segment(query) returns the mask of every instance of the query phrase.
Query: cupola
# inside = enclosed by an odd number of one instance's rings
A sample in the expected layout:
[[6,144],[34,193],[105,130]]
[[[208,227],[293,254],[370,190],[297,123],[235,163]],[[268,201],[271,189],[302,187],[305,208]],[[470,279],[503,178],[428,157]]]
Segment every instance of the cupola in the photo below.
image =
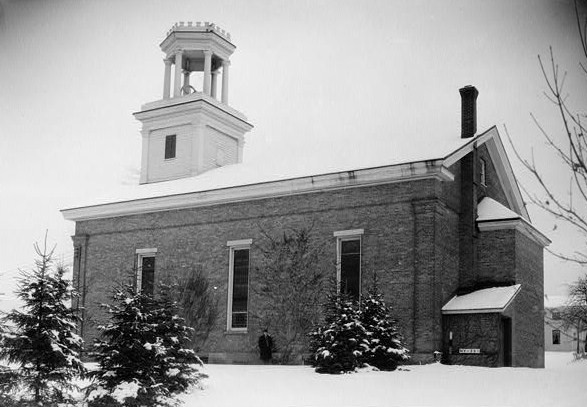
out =
[[134,115],[142,124],[142,154],[140,183],[158,182],[194,176],[211,169],[241,162],[243,153],[244,135],[253,128],[243,114],[228,105],[229,74],[230,58],[236,47],[231,41],[230,34],[213,23],[175,23],[159,46],[165,55],[164,60],[163,96],[161,100],[147,103]]

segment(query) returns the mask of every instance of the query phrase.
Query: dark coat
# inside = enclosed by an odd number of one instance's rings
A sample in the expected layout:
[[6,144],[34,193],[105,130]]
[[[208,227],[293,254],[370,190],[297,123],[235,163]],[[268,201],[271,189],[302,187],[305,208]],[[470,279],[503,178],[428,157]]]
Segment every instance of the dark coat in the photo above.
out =
[[267,361],[272,359],[273,344],[273,340],[271,336],[267,334],[268,335],[262,335],[259,337],[258,344],[260,352],[260,356],[261,360]]

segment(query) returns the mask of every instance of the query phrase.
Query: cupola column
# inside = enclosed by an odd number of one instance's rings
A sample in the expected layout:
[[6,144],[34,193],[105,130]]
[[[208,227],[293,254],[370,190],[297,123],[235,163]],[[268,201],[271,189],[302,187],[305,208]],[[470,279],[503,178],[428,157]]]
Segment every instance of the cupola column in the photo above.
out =
[[175,55],[175,65],[174,88],[174,92],[173,97],[177,97],[181,95],[181,85],[182,63],[182,52],[180,49]]
[[190,71],[186,70],[183,70],[183,87],[185,94],[189,94],[190,92],[189,85],[190,87]]
[[203,90],[205,94],[209,96],[210,95],[211,85],[211,69],[212,55],[212,51],[208,50],[204,50],[204,57],[205,55],[204,64],[204,86],[203,84],[204,89]]
[[218,71],[212,71],[211,74],[211,97],[216,98],[217,94],[217,79]]
[[221,102],[225,104],[228,104],[228,85],[229,71],[230,61],[226,60],[222,60],[222,70],[223,68],[222,77],[222,91]]
[[164,99],[169,99],[170,97],[171,72],[172,59],[166,58],[164,60],[165,67],[164,78],[163,100]]

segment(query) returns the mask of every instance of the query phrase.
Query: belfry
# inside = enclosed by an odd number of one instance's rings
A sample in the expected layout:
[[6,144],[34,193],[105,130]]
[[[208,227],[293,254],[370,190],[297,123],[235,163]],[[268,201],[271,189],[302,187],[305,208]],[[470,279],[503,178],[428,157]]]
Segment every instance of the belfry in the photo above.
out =
[[[228,106],[230,57],[236,48],[231,41],[230,34],[213,23],[175,23],[160,46],[165,55],[162,99],[145,104],[135,116],[142,124],[141,184],[190,177],[217,167],[242,162],[244,134],[253,128],[242,113]],[[221,85],[220,99],[218,92]],[[222,76],[220,85],[218,78]]]

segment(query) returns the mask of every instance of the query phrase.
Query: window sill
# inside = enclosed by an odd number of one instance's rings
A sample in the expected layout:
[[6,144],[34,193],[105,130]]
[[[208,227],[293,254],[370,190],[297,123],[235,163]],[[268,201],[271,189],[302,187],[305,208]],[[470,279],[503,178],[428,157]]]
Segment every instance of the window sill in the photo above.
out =
[[246,335],[248,332],[247,328],[242,330],[226,330],[224,331],[224,335]]

